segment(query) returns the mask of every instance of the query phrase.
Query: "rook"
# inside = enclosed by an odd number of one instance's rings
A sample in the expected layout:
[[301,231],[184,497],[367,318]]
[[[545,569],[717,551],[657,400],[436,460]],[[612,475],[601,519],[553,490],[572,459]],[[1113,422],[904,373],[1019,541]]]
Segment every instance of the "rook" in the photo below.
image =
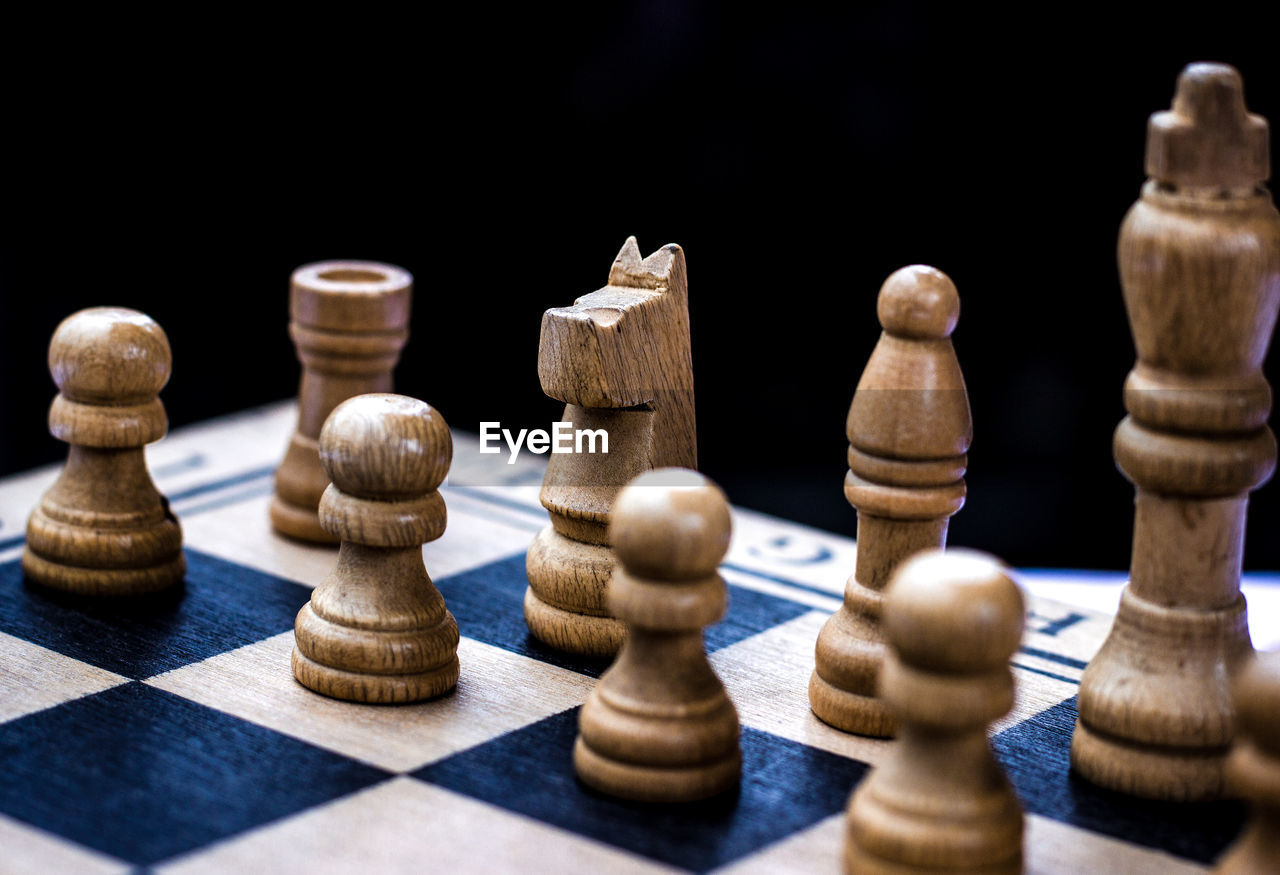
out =
[[317,443],[325,419],[340,402],[359,394],[391,392],[393,371],[407,337],[413,278],[408,272],[392,265],[359,261],[330,261],[301,266],[291,275],[290,332],[303,368],[298,399],[298,425],[276,475],[276,493],[270,508],[271,523],[278,532],[305,541],[334,544],[336,539],[321,526],[317,514],[320,498],[329,482],[320,465]]

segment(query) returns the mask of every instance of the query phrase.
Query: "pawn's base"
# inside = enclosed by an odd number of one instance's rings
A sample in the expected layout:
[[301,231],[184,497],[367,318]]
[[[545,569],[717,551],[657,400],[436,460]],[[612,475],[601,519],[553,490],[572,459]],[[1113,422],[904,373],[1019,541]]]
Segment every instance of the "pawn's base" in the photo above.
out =
[[270,507],[270,522],[275,531],[290,538],[316,544],[335,545],[340,542],[335,536],[325,531],[320,525],[317,507],[309,510],[286,502],[277,495],[273,497]]
[[823,722],[843,731],[871,737],[883,738],[892,737],[896,731],[896,724],[880,699],[854,693],[838,688],[821,677],[815,669],[811,676],[809,687],[809,699],[812,711]]
[[1147,745],[1094,731],[1078,719],[1072,735],[1070,758],[1072,770],[1090,782],[1122,793],[1150,799],[1185,802],[1220,799],[1226,790],[1224,771],[1228,748],[1193,748]]
[[697,801],[724,793],[737,787],[741,776],[741,754],[737,748],[726,758],[692,766],[670,767],[648,767],[606,758],[596,752],[579,736],[575,744],[573,756],[575,772],[583,783],[605,794],[638,801],[667,803]]
[[[1016,875],[1022,871],[1025,818],[1012,786],[1001,774],[997,777],[990,771],[998,768],[995,763],[964,763],[973,753],[957,746],[950,761],[960,767],[954,774],[937,775],[926,772],[909,776],[904,766],[919,765],[919,759],[904,760],[902,747],[856,787],[846,811],[843,859],[845,873],[884,873],[888,875],[981,873],[985,875]],[[986,757],[990,756],[984,731],[971,736]],[[954,739],[940,740],[943,745],[954,743]]]
[[295,645],[292,656],[293,675],[301,684],[314,691],[333,698],[362,703],[377,704],[407,703],[435,698],[451,691],[456,687],[459,676],[459,663],[456,655],[451,661],[436,669],[422,673],[396,675],[361,673],[336,668],[316,662],[303,655]]
[[544,644],[559,650],[590,657],[614,657],[619,651],[626,636],[626,624],[616,618],[579,614],[558,608],[543,601],[529,587],[524,598],[524,616],[530,632]]
[[181,582],[186,572],[185,556],[180,553],[169,561],[144,568],[93,568],[61,564],[42,557],[28,548],[22,555],[22,570],[28,579],[46,587],[83,595],[102,596],[127,596],[151,593],[166,589]]
[[446,610],[435,624],[420,628],[384,630],[343,625],[322,617],[309,602],[299,611],[295,624],[295,644],[292,661],[295,678],[306,687],[333,698],[366,703],[402,703],[434,698],[456,687],[459,674],[457,651],[459,636],[456,620]]
[[181,528],[158,493],[150,508],[112,512],[69,509],[51,498],[50,491],[28,518],[22,565],[28,579],[48,587],[74,593],[97,596],[136,595],[159,591],[181,582],[186,570]]
[[843,857],[843,871],[849,875],[1020,875],[1023,871],[1023,860],[1021,855],[1001,863],[978,867],[953,867],[915,866],[885,859],[868,854],[852,842],[846,840]]

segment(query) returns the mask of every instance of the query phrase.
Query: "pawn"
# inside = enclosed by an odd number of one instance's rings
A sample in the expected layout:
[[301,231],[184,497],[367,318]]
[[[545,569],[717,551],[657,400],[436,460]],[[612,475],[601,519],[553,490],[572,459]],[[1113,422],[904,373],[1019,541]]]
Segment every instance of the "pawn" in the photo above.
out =
[[29,517],[22,565],[27,578],[50,587],[89,595],[130,595],[156,591],[180,582],[185,573],[181,528],[147,471],[143,447],[165,435],[168,420],[157,394],[168,381],[172,361],[169,343],[163,329],[147,315],[125,308],[101,307],[83,310],[65,319],[56,329],[49,350],[49,367],[59,391],[48,414],[51,434],[70,445],[66,467]]
[[437,489],[446,477],[452,457],[451,435],[443,418],[425,402],[399,395],[371,394],[354,397],[338,406],[325,422],[319,438],[319,456],[331,484],[322,495],[319,512],[323,528],[341,542],[336,566],[297,615],[292,663],[295,676],[304,686],[331,697],[369,703],[408,702],[435,697],[451,690],[458,680],[458,626],[424,568],[421,545],[440,537],[446,527],[446,507]]
[[889,647],[880,678],[880,693],[899,725],[899,739],[882,762],[853,793],[847,813],[844,864],[846,872],[950,872],[1015,873],[1021,871],[1023,816],[1011,785],[996,763],[987,736],[989,723],[1010,712],[1015,684],[1007,662],[1019,646],[1025,618],[1022,594],[995,558],[969,550],[932,550],[910,559],[899,568],[886,592],[883,620]]
[[900,563],[916,552],[945,546],[949,518],[963,506],[966,492],[964,477],[972,431],[968,395],[950,337],[958,321],[960,302],[955,286],[944,273],[920,264],[895,271],[884,283],[876,305],[883,332],[857,385],[846,423],[849,470],[843,487],[847,499],[857,510],[857,565],[847,583],[842,607],[826,622],[817,640],[808,697],[813,711],[822,721],[844,731],[873,736],[892,735],[894,722],[874,689],[885,649],[880,619],[884,588]]
[[650,802],[693,801],[735,788],[742,772],[737,711],[706,657],[702,628],[722,617],[727,605],[726,588],[716,569],[729,547],[731,523],[727,501],[720,489],[700,474],[686,469],[667,468],[647,472],[632,480],[616,497],[609,534],[618,562],[608,588],[608,606],[626,625],[627,634],[616,662],[601,678],[580,712],[580,732],[574,748],[575,771],[583,783],[610,795]]
[[1236,742],[1226,761],[1226,780],[1232,791],[1253,803],[1254,818],[1237,841],[1219,861],[1214,871],[1223,875],[1257,875],[1280,872],[1280,651],[1256,655],[1243,670],[1234,685],[1234,699],[1239,727]]

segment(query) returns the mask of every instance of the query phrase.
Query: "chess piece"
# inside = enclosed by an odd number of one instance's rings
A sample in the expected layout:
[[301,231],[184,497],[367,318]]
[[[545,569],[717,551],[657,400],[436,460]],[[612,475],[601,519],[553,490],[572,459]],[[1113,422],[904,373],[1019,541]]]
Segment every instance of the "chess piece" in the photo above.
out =
[[856,568],[846,585],[843,606],[826,622],[817,641],[809,694],[812,711],[823,721],[841,730],[872,736],[892,735],[893,721],[876,693],[876,679],[884,657],[884,640],[880,626],[882,591],[898,565],[917,551],[945,546],[949,518],[962,507],[966,495],[964,475],[973,431],[967,393],[950,337],[959,316],[959,297],[948,276],[929,266],[912,266],[898,270],[884,282],[876,308],[884,331],[859,381],[847,418],[849,468],[844,489],[848,501],[858,510]]
[[1253,818],[1240,837],[1218,862],[1214,871],[1220,875],[1266,875],[1280,871],[1280,651],[1259,654],[1247,664],[1236,679],[1233,698],[1236,708],[1238,724],[1237,740],[1226,762],[1226,777],[1229,788],[1253,804]]
[[523,608],[529,629],[542,642],[559,649],[589,656],[613,656],[621,643],[625,626],[606,609],[606,590],[614,565],[607,535],[612,505],[621,486],[647,469],[669,466],[696,468],[696,443],[685,261],[681,248],[671,243],[642,260],[635,238],[629,238],[615,261],[606,287],[576,300],[572,307],[547,310],[543,317],[539,353],[539,375],[544,393],[567,403],[561,420],[573,429],[604,429],[609,437],[608,453],[557,453],[550,456],[540,497],[552,523],[535,537],[527,553],[528,588]]
[[741,771],[738,718],[734,706],[708,661],[703,642],[703,627],[723,617],[727,602],[726,588],[716,569],[729,547],[731,528],[729,509],[722,491],[703,476],[685,469],[659,469],[638,476],[617,496],[609,535],[619,562],[609,586],[608,606],[627,625],[628,635],[613,666],[600,679],[580,713],[580,732],[574,750],[574,768],[582,781],[603,792],[620,797],[653,802],[693,801],[736,787]]
[[376,703],[417,701],[440,695],[454,688],[459,675],[457,623],[424,568],[421,545],[440,537],[446,527],[446,508],[438,488],[446,477],[452,457],[452,437],[442,416],[422,401],[394,394],[367,394],[343,402],[329,416],[320,435],[319,452],[325,474],[333,481],[322,496],[319,512],[323,528],[341,542],[336,567],[315,589],[296,619],[292,670],[302,684],[325,695],[353,701]]
[[320,464],[317,441],[326,418],[340,402],[361,394],[391,392],[392,372],[407,339],[413,278],[407,271],[393,265],[360,261],[329,261],[300,266],[291,277],[289,329],[302,366],[297,427],[276,475],[276,492],[270,507],[271,524],[277,532],[309,542],[336,543],[336,539],[321,526],[317,511],[320,499],[329,482]]
[[129,595],[157,591],[182,581],[186,569],[180,526],[147,471],[143,446],[162,437],[168,428],[165,410],[157,396],[168,380],[173,358],[164,330],[147,315],[127,308],[99,307],[79,311],[60,323],[49,348],[49,367],[59,391],[48,416],[52,435],[70,444],[66,467],[29,517],[22,565],[27,578],[54,588],[91,595]]
[[1261,369],[1280,305],[1280,218],[1263,183],[1269,173],[1266,120],[1246,112],[1239,73],[1224,64],[1192,64],[1180,76],[1172,110],[1151,116],[1147,145],[1148,181],[1124,221],[1118,246],[1121,280],[1138,359],[1123,388],[1127,415],[1113,438],[1117,466],[1137,487],[1131,573],[1109,636],[1082,676],[1071,754],[1073,769],[1095,783],[1137,796],[1178,800],[1213,798],[1223,791],[1223,764],[1236,724],[1228,680],[1252,650],[1239,588],[1248,493],[1271,477],[1276,460],[1276,442],[1267,424],[1272,395]]
[[882,697],[897,720],[899,738],[883,760],[854,791],[847,811],[844,868],[849,873],[965,872],[1014,873],[1021,872],[1023,816],[1014,790],[995,760],[988,739],[988,724],[1010,712],[1014,699],[1014,680],[1008,662],[1020,644],[1026,614],[1021,593],[995,558],[970,550],[931,550],[907,560],[898,569],[884,595],[883,623],[889,646],[880,679]]

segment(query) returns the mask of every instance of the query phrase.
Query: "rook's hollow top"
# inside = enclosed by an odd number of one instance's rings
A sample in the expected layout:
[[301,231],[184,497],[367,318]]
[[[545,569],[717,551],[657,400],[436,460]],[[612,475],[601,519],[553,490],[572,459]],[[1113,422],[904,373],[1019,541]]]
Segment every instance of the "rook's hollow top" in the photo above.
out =
[[393,265],[369,261],[342,260],[312,263],[297,268],[291,276],[291,318],[306,326],[335,331],[401,331],[407,329],[413,278],[408,271]]
[[618,559],[629,572],[646,578],[672,580],[693,580],[713,574],[728,550],[732,526],[727,499],[718,487],[701,474],[687,469],[663,468],[647,472],[633,479],[618,495],[613,506],[609,538]]
[[451,435],[443,417],[425,402],[397,394],[366,394],[349,399],[335,408],[324,424],[319,441],[320,459],[325,472],[341,492],[367,499],[383,500],[404,499],[421,496],[439,487],[447,475],[452,457]]
[[63,396],[77,402],[96,404],[139,404],[152,401],[169,379],[172,362],[171,350],[165,332],[154,320],[139,311],[120,307],[95,307],[77,312],[63,320],[55,331],[49,348],[48,361],[51,375]]

